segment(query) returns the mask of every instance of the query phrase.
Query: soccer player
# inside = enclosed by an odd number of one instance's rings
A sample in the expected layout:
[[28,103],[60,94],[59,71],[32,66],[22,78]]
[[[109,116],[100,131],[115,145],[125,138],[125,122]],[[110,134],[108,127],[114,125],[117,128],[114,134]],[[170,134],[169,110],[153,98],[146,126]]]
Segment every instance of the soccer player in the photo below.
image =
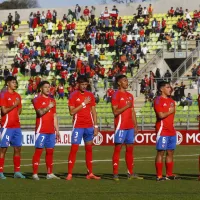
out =
[[[156,124],[156,131],[157,135],[156,142],[157,156],[156,154],[155,164],[157,177],[157,181],[170,180],[180,179],[180,178],[174,175],[173,172],[173,165],[174,167],[173,157],[174,151],[176,147],[176,142],[177,140],[176,135],[176,131],[174,127],[175,104],[174,99],[173,101],[170,97],[172,90],[172,89],[169,83],[165,81],[161,81],[158,86],[158,90],[159,94],[154,101],[154,108],[156,115],[157,119]],[[166,168],[166,177],[163,177],[162,173],[163,167],[163,157],[165,153],[166,152],[165,164]]]
[[95,179],[99,181],[100,177],[94,175],[92,169],[92,152],[93,136],[97,136],[98,132],[97,117],[95,106],[95,99],[94,95],[90,92],[89,93],[86,89],[88,85],[88,81],[86,77],[84,76],[80,76],[77,78],[78,86],[78,90],[77,90],[70,94],[68,105],[70,114],[73,116],[74,123],[72,133],[71,140],[71,144],[72,142],[70,153],[68,159],[68,174],[66,178],[66,180],[71,180],[72,178],[72,172],[75,162],[76,158],[76,154],[81,143],[82,137],[85,143],[85,150],[86,154],[85,156],[87,169],[88,171],[86,178],[89,179]]
[[20,95],[16,92],[15,91],[17,88],[18,83],[17,82],[16,78],[12,76],[8,76],[5,81],[6,88],[5,90],[1,92],[1,99],[0,103],[1,109],[1,127],[0,154],[0,179],[6,179],[6,178],[3,173],[3,172],[5,157],[6,152],[9,145],[13,146],[14,150],[13,160],[14,166],[14,178],[20,178],[24,179],[26,177],[21,174],[20,169],[21,157],[22,135],[20,124],[19,116],[21,113],[22,108],[21,99]]
[[115,126],[115,133],[114,140],[115,146],[113,155],[112,159],[113,169],[113,178],[115,181],[119,181],[118,173],[119,163],[120,152],[123,144],[125,143],[126,145],[126,156],[125,154],[126,163],[128,171],[128,179],[132,179],[136,178],[138,179],[142,179],[142,177],[139,177],[133,173],[133,147],[135,132],[137,135],[137,123],[136,116],[134,108],[134,100],[133,95],[126,91],[128,87],[128,80],[126,76],[124,75],[120,75],[116,77],[116,82],[118,86],[118,90],[114,93],[111,100],[113,113],[115,118],[114,122]]
[[38,168],[40,160],[41,155],[43,151],[43,148],[46,148],[46,158],[45,156],[47,170],[47,174],[46,178],[49,179],[60,179],[60,178],[54,175],[53,172],[53,157],[56,138],[59,138],[60,136],[57,117],[56,112],[56,103],[54,99],[49,97],[50,93],[50,83],[47,81],[42,81],[39,86],[40,86],[40,95],[37,97],[33,99],[33,103],[36,113],[36,127],[35,132],[36,130],[35,141],[35,152],[32,159],[33,173],[32,178],[35,180],[39,180],[38,173]]

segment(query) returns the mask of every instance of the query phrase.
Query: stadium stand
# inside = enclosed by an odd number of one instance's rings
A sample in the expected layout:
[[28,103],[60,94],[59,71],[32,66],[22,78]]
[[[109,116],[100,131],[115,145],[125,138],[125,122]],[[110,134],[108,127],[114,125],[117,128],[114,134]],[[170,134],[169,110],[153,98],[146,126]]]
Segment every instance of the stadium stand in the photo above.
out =
[[[23,103],[23,113],[21,117],[22,127],[27,128],[34,127],[35,121],[33,120],[34,110],[30,100],[35,96],[38,83],[42,80],[49,80],[52,85],[52,95],[57,99],[59,120],[60,126],[63,127],[71,126],[71,118],[66,109],[66,99],[72,91],[76,89],[76,85],[75,80],[79,74],[86,74],[90,80],[92,91],[96,93],[97,101],[97,110],[100,124],[107,128],[113,126],[113,117],[110,105],[108,101],[109,95],[107,91],[110,85],[115,89],[114,79],[117,74],[126,74],[131,82],[134,76],[141,72],[142,76],[150,72],[149,68],[149,64],[159,52],[177,50],[182,52],[187,51],[191,52],[198,46],[200,27],[200,12],[195,11],[191,12],[185,11],[184,15],[175,11],[170,10],[165,13],[148,13],[143,10],[136,15],[132,16],[120,16],[120,11],[114,9],[109,13],[106,9],[99,17],[94,15],[95,11],[94,9],[92,15],[87,10],[83,10],[83,16],[79,18],[76,13],[70,12],[61,19],[57,19],[56,11],[51,12],[50,9],[47,13],[41,12],[31,13],[27,21],[21,21],[19,26],[11,24],[11,26],[3,30],[0,42],[0,50],[4,56],[2,57],[1,76],[1,87],[3,87],[3,80],[7,75],[11,74],[17,77],[19,85],[18,92],[22,95]],[[136,107],[139,124],[151,124],[155,122],[155,118],[151,102],[148,101],[153,98],[151,83],[158,79],[170,79],[170,73],[166,72],[163,77],[156,77],[155,67],[150,75],[141,80],[141,87],[144,86],[144,90],[137,100],[140,102]],[[189,123],[184,116],[196,115],[198,111],[196,100],[191,105],[177,106],[177,112],[176,123]],[[14,46],[8,46],[8,36],[6,36],[5,31],[11,29],[15,40]],[[65,100],[59,99],[59,94],[63,92],[66,94]],[[190,118],[189,122],[193,123],[197,122],[194,118]],[[5,26],[6,22],[1,22],[0,29]],[[193,100],[197,99],[197,96],[193,95]],[[147,103],[144,104],[144,96]],[[200,63],[197,60],[196,65]],[[198,72],[198,66],[195,70]],[[187,86],[191,83],[187,82]]]

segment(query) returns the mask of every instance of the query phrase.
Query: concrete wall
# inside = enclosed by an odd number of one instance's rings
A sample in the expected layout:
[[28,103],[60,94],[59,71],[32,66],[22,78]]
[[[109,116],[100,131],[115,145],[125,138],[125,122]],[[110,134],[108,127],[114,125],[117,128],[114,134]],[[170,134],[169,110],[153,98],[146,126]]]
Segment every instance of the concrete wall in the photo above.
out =
[[[190,12],[196,9],[199,9],[200,5],[200,2],[197,0],[161,0],[153,3],[154,13],[165,13],[169,10],[171,6],[176,7],[183,7],[183,9],[184,9],[188,8]],[[122,16],[127,15],[131,15],[135,13],[139,3],[130,3],[132,4],[124,5],[118,4],[117,7],[119,9],[121,17]],[[29,17],[30,12],[37,12],[38,10],[47,12],[48,8],[37,8],[35,9],[25,9],[17,10],[21,16],[21,20],[28,20],[28,15]],[[67,14],[69,8],[70,9],[74,10],[74,7],[70,6],[71,7],[55,8],[57,10],[58,14],[58,18],[61,19],[64,14]],[[14,16],[14,10],[0,10],[0,21],[6,21],[7,19],[8,13],[11,12]],[[96,14],[97,16],[104,10],[105,6],[108,6],[108,8],[112,9],[113,5],[100,5],[96,6]],[[144,3],[146,2],[140,4],[144,7],[145,6],[147,6],[148,8],[149,2]],[[76,0],[75,3],[73,4],[76,4]],[[49,9],[52,10],[52,9],[53,8]],[[83,6],[82,9],[83,11]]]

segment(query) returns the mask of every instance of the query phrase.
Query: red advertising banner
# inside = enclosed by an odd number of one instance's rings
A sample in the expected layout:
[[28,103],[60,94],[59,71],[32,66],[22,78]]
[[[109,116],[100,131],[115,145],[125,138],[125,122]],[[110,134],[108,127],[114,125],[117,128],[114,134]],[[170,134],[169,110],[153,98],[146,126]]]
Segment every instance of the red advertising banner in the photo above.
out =
[[[200,134],[198,130],[177,130],[177,145],[200,145]],[[155,145],[156,141],[156,135],[155,131],[140,131],[135,137],[135,145]],[[95,137],[93,141],[94,143],[94,145],[113,145],[114,143],[114,132],[112,131],[102,131],[100,132],[99,132],[98,136]]]

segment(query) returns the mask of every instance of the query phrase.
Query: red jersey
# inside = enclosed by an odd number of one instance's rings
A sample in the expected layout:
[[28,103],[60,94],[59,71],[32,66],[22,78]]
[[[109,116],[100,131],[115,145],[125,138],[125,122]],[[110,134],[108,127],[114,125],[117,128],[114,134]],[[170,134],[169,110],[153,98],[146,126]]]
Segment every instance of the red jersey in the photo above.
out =
[[85,98],[90,97],[91,99],[90,103],[88,104],[76,113],[73,117],[74,128],[89,128],[94,126],[93,122],[92,113],[91,114],[92,107],[96,105],[95,103],[95,99],[94,95],[90,92],[86,91],[83,93],[77,90],[77,91],[72,92],[69,99],[68,106],[72,106],[76,108],[84,102]]
[[54,96],[56,91],[56,88],[52,86],[50,88],[50,95]]
[[89,9],[84,9],[83,14],[86,16],[88,16],[90,12]]
[[170,98],[163,98],[162,96],[158,96],[154,101],[154,109],[157,116],[156,127],[156,131],[159,137],[160,136],[172,136],[176,135],[176,132],[174,126],[174,119],[175,113],[171,114],[167,117],[163,119],[160,119],[157,114],[159,112],[168,112],[171,106],[175,106],[175,101]]
[[20,101],[19,105],[8,113],[4,115],[1,112],[1,124],[2,128],[20,128],[19,110],[22,108],[21,100],[21,96],[16,92],[11,93],[7,91],[1,93],[0,106],[3,106],[7,108],[13,106],[16,101],[16,100],[20,100]]
[[92,47],[91,44],[86,44],[85,49],[86,47],[86,51],[89,51],[87,52],[91,51]]
[[65,70],[60,72],[61,78],[66,79],[68,74],[69,73]]
[[[133,111],[131,110],[135,107],[133,106],[132,107],[127,109],[122,113],[116,116],[114,121],[116,130],[119,130],[130,129],[134,128],[134,124],[132,114]],[[134,106],[134,100],[133,95],[126,91],[124,92],[122,92],[119,90],[115,92],[112,97],[112,106],[117,106],[119,109],[125,107],[127,103],[128,102],[132,102],[132,106],[133,104]]]
[[54,104],[55,106],[49,110],[46,114],[41,117],[36,116],[36,127],[35,129],[36,133],[54,134],[55,133],[54,120],[54,115],[56,112],[56,104],[55,100],[49,97],[37,96],[33,101],[33,105],[35,109],[36,110],[45,108],[51,103],[49,102],[54,102]]
[[75,29],[76,27],[76,23],[72,22],[71,25],[71,29]]
[[114,95],[114,90],[110,88],[107,90],[107,95],[108,97],[112,97],[113,93]]
[[58,86],[58,90],[59,94],[60,94],[64,93],[64,86]]

